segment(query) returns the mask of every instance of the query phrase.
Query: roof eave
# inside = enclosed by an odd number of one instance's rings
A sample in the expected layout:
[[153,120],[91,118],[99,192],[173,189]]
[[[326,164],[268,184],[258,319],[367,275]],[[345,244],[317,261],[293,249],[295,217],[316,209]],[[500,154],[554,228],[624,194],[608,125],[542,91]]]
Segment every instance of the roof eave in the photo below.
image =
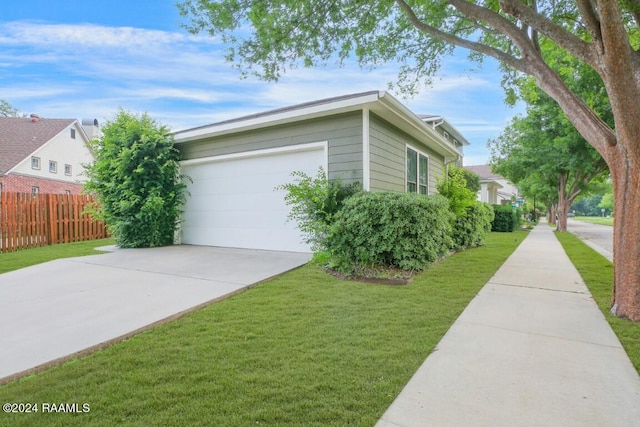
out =
[[372,103],[378,101],[381,92],[370,92],[357,97],[341,99],[333,102],[313,104],[287,110],[272,113],[259,114],[254,117],[251,116],[245,119],[233,120],[191,129],[173,132],[175,143],[181,143],[206,138],[210,138],[232,133],[289,123],[298,120],[305,120],[359,110]]

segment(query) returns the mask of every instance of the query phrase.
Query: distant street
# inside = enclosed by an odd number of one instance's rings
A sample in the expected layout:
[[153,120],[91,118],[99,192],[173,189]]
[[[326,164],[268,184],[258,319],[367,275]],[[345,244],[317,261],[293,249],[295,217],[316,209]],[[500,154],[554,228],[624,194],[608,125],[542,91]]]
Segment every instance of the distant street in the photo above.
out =
[[586,243],[611,261],[613,258],[613,227],[604,225],[595,224],[569,219],[568,220],[568,230],[582,239]]

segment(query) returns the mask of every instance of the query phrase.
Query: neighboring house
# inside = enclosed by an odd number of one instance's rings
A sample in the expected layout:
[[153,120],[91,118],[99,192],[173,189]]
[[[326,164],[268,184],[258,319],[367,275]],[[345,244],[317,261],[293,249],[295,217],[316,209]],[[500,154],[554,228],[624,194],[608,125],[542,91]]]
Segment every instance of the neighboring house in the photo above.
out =
[[77,119],[48,119],[32,114],[30,118],[18,117],[0,117],[0,191],[40,193],[60,193],[75,194],[79,193],[85,180],[83,165],[92,162],[93,158],[87,144],[90,138],[98,134],[98,121],[93,119],[83,120],[82,125]]
[[465,166],[466,169],[477,174],[480,178],[481,189],[478,193],[477,200],[493,204],[510,204],[518,199],[518,189],[510,182],[499,174],[492,172],[489,165],[477,165],[475,166]]
[[385,91],[371,91],[302,104],[177,132],[173,135],[182,158],[181,171],[193,181],[187,181],[189,196],[184,207],[181,242],[188,244],[309,252],[308,246],[301,242],[299,230],[287,218],[289,209],[284,202],[284,192],[274,188],[292,181],[291,172],[301,171],[314,178],[321,167],[331,180],[339,179],[345,184],[360,183],[364,190],[377,191],[417,192],[424,194],[436,193],[436,178],[443,176],[447,164],[462,160],[461,146],[456,146],[441,134]]

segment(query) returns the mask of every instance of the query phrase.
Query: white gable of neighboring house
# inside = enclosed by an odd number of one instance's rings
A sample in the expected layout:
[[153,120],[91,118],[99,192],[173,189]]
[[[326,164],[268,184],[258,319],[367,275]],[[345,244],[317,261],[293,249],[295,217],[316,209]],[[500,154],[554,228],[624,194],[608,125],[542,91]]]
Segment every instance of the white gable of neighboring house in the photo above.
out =
[[[77,120],[70,125],[7,172],[28,176],[73,183],[84,183],[87,179],[84,172],[84,165],[92,163],[94,159],[87,145],[88,140],[84,130]],[[39,159],[39,168],[34,167],[34,158]]]
[[498,193],[499,189],[503,187],[496,181],[490,180],[480,180],[480,190],[477,195],[477,200],[483,202],[494,204],[500,204]]
[[481,188],[477,195],[477,200],[493,204],[509,204],[518,198],[519,193],[517,187],[503,177],[491,171],[490,165],[477,165],[475,166],[465,166],[466,169],[478,175],[480,179],[480,184]]

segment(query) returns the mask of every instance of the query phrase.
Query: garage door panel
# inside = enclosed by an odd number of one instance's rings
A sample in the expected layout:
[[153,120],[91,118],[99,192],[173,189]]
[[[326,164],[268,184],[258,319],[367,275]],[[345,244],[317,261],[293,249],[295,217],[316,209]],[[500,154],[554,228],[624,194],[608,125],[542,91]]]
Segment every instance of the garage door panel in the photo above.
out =
[[182,172],[191,177],[194,183],[187,183],[190,195],[184,208],[182,231],[182,243],[190,244],[309,252],[309,246],[303,243],[299,231],[293,222],[287,221],[287,217],[290,210],[284,201],[285,191],[275,190],[276,186],[292,181],[291,171],[302,171],[312,176],[316,175],[318,168],[324,165],[325,154],[323,147],[316,150],[294,151],[266,156],[262,155],[217,161],[182,167]]
[[259,209],[261,212],[268,211],[273,211],[288,212],[289,208],[283,203],[284,197],[284,193],[280,192],[270,194],[256,194],[252,193],[238,194],[228,194],[208,195],[204,197],[196,197],[192,196],[190,199],[190,210],[197,211],[250,211]]

